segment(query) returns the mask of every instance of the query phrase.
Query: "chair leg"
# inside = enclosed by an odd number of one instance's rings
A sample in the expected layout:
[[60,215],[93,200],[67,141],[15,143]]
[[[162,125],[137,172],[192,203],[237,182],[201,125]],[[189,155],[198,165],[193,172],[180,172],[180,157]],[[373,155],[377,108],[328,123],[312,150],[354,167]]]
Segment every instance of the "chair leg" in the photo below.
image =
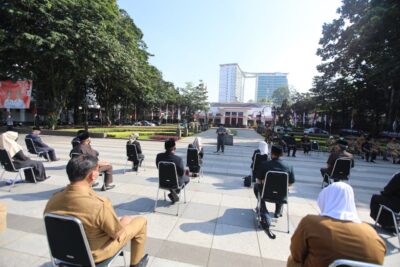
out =
[[3,179],[3,176],[6,171],[5,169],[4,169],[0,177],[0,179]]
[[186,203],[186,186],[182,189],[184,189],[184,203]]
[[375,222],[375,226],[376,226],[379,220],[383,207],[381,204],[380,206]]
[[[158,199],[160,187],[159,189],[158,187],[156,199],[155,202],[155,204],[153,212],[157,211],[156,210]],[[164,196],[165,198],[165,194],[164,192]]]
[[128,165],[128,161],[127,159],[124,169],[124,175],[126,173],[127,163]]
[[289,216],[289,205],[287,202],[287,230],[288,228],[287,233],[290,233],[290,229]]
[[399,248],[400,246],[400,238],[398,226],[396,218],[394,213],[392,211],[392,215],[395,228],[397,236],[398,236],[399,244]]

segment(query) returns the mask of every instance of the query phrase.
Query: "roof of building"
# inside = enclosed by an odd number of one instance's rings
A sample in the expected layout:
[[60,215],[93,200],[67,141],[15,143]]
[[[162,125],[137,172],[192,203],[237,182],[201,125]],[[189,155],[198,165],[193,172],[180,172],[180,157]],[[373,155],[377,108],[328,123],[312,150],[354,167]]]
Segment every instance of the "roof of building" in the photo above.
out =
[[210,103],[210,106],[213,107],[233,107],[250,108],[257,108],[261,107],[268,106],[267,104],[257,103],[249,103],[231,102],[223,102],[225,103],[213,102],[215,103]]

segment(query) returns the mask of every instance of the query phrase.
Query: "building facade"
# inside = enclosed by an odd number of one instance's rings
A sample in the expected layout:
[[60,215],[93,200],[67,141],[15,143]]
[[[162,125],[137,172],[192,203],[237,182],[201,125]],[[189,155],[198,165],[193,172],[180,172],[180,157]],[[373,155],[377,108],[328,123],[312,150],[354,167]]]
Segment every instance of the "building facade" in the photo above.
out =
[[235,63],[231,64],[220,64],[219,87],[219,102],[223,103],[226,102],[244,102],[244,78],[243,73],[238,64]]
[[273,92],[280,87],[288,87],[288,84],[287,73],[282,73],[276,72],[274,73],[256,73],[256,89],[255,98],[257,102],[259,102],[265,100],[271,99],[272,97]]

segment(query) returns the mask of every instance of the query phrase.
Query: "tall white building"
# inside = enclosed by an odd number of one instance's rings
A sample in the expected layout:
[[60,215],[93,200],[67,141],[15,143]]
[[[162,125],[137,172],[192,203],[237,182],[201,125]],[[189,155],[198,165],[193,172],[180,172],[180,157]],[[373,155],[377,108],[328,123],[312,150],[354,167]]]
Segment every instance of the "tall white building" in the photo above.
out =
[[243,73],[238,64],[234,63],[230,64],[220,64],[219,89],[219,102],[223,103],[226,102],[244,102],[244,78]]

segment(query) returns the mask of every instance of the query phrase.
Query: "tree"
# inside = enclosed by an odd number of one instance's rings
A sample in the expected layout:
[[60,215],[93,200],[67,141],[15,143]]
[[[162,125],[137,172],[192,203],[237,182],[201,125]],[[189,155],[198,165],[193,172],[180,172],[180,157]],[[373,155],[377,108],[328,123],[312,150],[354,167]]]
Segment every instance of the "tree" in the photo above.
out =
[[272,98],[273,104],[277,106],[281,106],[284,100],[289,100],[290,98],[290,92],[288,87],[282,86],[284,87],[280,87],[273,91],[272,96]]

